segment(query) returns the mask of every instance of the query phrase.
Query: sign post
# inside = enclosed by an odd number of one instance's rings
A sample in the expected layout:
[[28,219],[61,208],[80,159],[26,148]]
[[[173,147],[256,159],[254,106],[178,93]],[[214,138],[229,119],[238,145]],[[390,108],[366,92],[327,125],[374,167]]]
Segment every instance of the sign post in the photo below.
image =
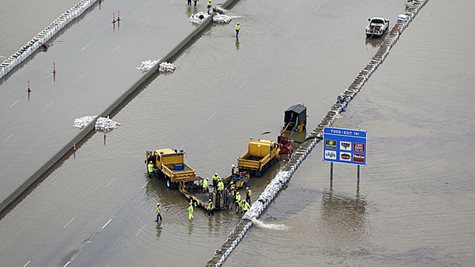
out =
[[360,171],[360,165],[366,166],[366,153],[367,149],[366,144],[366,131],[338,128],[326,127],[324,128],[323,143],[323,160],[331,163],[330,178],[332,184],[333,176],[333,162],[339,163],[357,165],[357,183],[359,189]]

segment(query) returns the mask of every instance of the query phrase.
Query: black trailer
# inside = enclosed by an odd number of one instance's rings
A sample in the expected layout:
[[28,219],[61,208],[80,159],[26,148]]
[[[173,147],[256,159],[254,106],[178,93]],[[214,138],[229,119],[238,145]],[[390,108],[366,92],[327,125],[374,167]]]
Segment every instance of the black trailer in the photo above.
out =
[[288,108],[284,113],[284,124],[283,131],[289,130],[290,131],[300,132],[304,130],[305,130],[306,126],[307,119],[306,108],[304,105],[300,104],[296,104]]

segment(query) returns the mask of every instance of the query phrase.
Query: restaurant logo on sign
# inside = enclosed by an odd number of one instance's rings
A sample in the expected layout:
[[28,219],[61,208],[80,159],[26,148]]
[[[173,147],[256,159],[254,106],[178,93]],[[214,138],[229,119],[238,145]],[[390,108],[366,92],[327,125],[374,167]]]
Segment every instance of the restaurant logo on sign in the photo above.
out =
[[324,130],[324,136],[323,158],[325,161],[349,164],[366,165],[366,131],[347,129],[326,127]]

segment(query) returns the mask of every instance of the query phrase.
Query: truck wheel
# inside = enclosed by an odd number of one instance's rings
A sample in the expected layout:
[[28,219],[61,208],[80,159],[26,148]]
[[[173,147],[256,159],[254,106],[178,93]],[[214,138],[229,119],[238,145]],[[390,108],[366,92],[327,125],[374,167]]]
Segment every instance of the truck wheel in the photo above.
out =
[[255,173],[256,177],[261,177],[262,175],[262,171],[259,170],[255,172],[256,174]]
[[166,186],[168,189],[172,189],[172,183],[169,177],[167,177],[166,180]]

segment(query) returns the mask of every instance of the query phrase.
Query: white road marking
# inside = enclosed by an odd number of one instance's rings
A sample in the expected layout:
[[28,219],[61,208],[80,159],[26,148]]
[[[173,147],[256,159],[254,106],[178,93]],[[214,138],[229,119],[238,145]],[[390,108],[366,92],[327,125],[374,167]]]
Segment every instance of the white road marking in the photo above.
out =
[[71,260],[70,260],[62,267],[64,267],[68,266],[71,262]]
[[107,228],[107,226],[112,220],[112,218],[110,219],[102,226],[101,230],[103,230],[106,226]]
[[65,228],[74,220],[74,217],[73,217],[62,227]]
[[9,106],[11,108],[16,105],[19,101],[19,99],[16,100],[16,101]]
[[83,74],[79,79],[80,80],[86,77],[87,75],[87,73]]
[[217,112],[215,112],[207,119],[210,120],[215,116]]
[[16,134],[14,133],[10,134],[6,139],[5,137],[4,142],[6,142],[10,139]]
[[116,50],[120,48],[120,45],[117,45],[117,46],[113,48],[110,52],[111,54],[115,52]]
[[28,266],[31,262],[31,260],[29,260],[22,266],[24,267]]
[[86,49],[90,46],[90,42],[89,44],[87,44],[80,49],[80,51],[82,51]]
[[137,236],[144,230],[147,225],[144,225],[135,235]]
[[45,108],[49,108],[55,101],[56,100],[51,100],[46,106],[45,104]]

